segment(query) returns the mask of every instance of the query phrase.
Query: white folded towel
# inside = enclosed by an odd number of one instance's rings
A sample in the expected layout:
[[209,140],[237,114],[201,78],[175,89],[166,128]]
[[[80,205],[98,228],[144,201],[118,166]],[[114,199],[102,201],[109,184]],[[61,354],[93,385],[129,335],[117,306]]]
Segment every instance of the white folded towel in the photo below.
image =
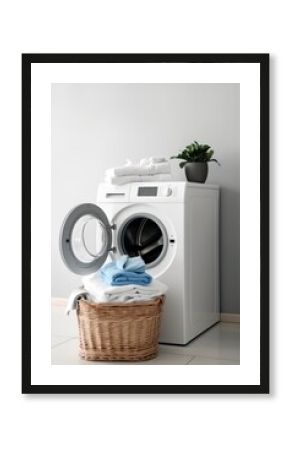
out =
[[171,175],[169,174],[158,174],[154,175],[145,175],[141,176],[137,175],[125,176],[110,176],[106,175],[105,178],[105,182],[110,184],[117,185],[121,185],[132,182],[163,181],[171,181],[172,179]]
[[164,162],[160,162],[156,163],[151,162],[148,166],[148,170],[149,174],[169,174],[170,172],[170,165],[168,161]]
[[152,157],[148,159],[141,159],[138,164],[133,164],[129,159],[124,166],[108,169],[105,173],[106,177],[116,177],[136,175],[143,176],[147,175],[164,174],[170,174],[170,165],[169,161],[164,158],[154,158]]
[[157,296],[165,294],[167,290],[167,286],[163,283],[154,279],[150,284],[145,286],[141,285],[131,284],[119,286],[113,286],[106,283],[102,280],[98,272],[95,274],[83,277],[82,282],[83,280],[84,287],[90,294],[98,303],[105,302],[124,302],[140,300],[149,300]]
[[168,162],[168,160],[166,158],[162,157],[150,157],[149,159],[150,163],[156,164],[157,163],[161,163]]
[[102,280],[98,272],[95,274],[83,277],[84,286],[73,290],[68,299],[66,311],[67,316],[72,310],[76,309],[76,305],[79,300],[83,298],[84,299],[91,304],[112,302],[113,303],[130,303],[140,301],[144,302],[152,300],[154,298],[165,294],[168,288],[165,284],[157,280],[153,280],[149,285],[144,286],[131,284],[120,286],[113,286],[109,285]]

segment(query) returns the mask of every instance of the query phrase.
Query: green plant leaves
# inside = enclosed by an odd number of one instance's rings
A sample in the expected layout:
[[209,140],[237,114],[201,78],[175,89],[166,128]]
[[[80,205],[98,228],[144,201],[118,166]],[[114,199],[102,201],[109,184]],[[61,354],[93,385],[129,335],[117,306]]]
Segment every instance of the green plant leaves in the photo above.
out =
[[220,165],[218,161],[212,158],[214,151],[208,144],[199,144],[196,140],[194,142],[188,145],[179,153],[175,156],[171,156],[171,159],[174,158],[186,160],[179,164],[182,169],[187,162],[208,162],[212,161],[216,162]]
[[211,149],[206,152],[207,161],[211,160],[212,157],[214,153],[215,152]]

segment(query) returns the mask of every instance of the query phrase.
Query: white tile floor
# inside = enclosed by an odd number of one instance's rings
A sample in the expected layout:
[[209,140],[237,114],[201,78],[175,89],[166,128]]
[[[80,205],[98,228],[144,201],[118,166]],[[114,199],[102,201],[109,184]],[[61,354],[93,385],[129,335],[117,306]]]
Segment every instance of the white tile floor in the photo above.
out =
[[69,317],[64,315],[64,302],[61,298],[53,301],[51,322],[52,324],[52,339],[51,364],[73,365],[84,364],[88,365],[93,364],[141,364],[170,365],[235,365],[239,364],[240,354],[240,328],[238,323],[226,323],[222,322],[216,325],[200,336],[195,339],[186,346],[166,345],[162,344],[159,347],[159,354],[154,360],[139,362],[90,362],[80,359],[78,355],[78,334],[75,312],[71,313]]

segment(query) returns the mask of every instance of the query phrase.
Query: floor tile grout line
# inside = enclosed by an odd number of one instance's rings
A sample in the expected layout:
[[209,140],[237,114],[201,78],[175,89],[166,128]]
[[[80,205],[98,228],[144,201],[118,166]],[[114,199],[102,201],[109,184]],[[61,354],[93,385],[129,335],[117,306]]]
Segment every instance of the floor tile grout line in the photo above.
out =
[[240,359],[233,357],[221,356],[219,357],[202,353],[202,350],[197,350],[196,352],[192,353],[187,353],[182,351],[178,351],[178,349],[173,349],[173,351],[169,351],[165,350],[164,353],[187,356],[192,358],[195,357],[200,357],[218,360],[238,361]]
[[190,359],[186,364],[187,365],[188,365],[194,360],[196,356],[194,356],[191,358]]
[[[214,361],[216,362],[225,361],[229,363],[236,363],[232,365],[240,365],[240,359],[236,359],[230,358],[232,359],[226,358],[219,358],[202,355],[195,355],[189,362],[188,364],[193,360],[196,358],[200,358]],[[220,364],[213,364],[216,365],[222,365]]]

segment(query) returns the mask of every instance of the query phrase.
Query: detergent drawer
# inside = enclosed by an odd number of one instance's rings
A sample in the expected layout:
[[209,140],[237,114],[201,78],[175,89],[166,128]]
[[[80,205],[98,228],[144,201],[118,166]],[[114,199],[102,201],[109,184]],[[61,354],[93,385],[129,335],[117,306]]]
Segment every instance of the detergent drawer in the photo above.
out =
[[129,194],[130,190],[128,184],[119,186],[117,185],[111,185],[104,183],[100,183],[98,188],[97,197],[97,203],[110,203],[108,202],[117,203],[127,203],[129,200]]

